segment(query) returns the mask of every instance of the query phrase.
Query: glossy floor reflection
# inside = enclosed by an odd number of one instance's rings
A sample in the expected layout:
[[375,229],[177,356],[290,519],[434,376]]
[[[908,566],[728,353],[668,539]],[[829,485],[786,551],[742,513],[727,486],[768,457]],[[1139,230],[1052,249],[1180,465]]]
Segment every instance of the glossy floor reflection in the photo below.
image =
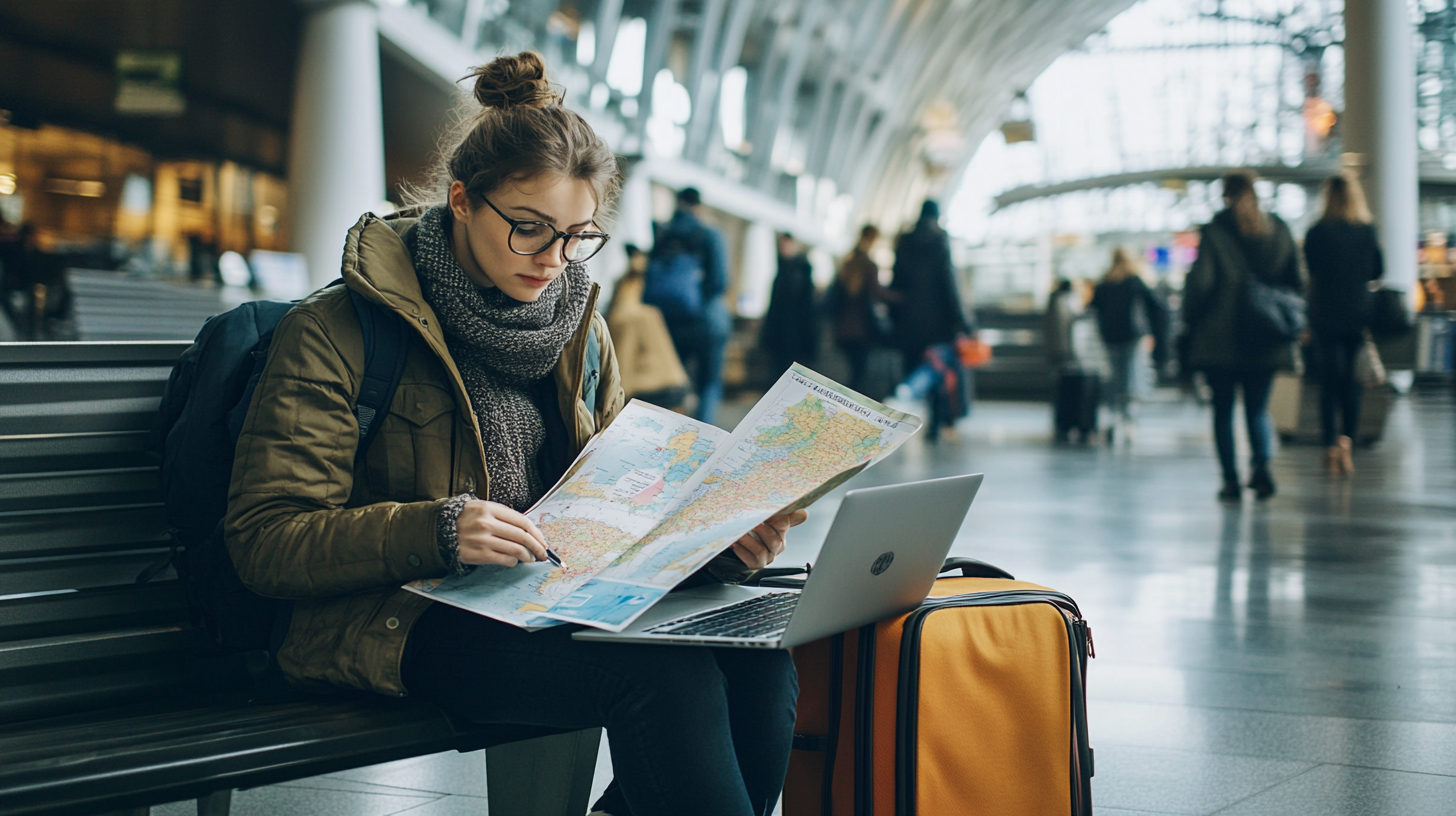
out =
[[[1322,474],[1320,449],[1286,447],[1274,463],[1280,493],[1269,502],[1220,506],[1206,412],[1191,404],[1161,401],[1145,405],[1132,445],[1052,448],[1046,405],[981,403],[957,440],[930,447],[917,439],[850,487],[980,471],[988,477],[953,551],[997,563],[1021,577],[1062,589],[1078,599],[1094,629],[1097,651],[1089,681],[1092,741],[1098,759],[1093,798],[1100,816],[1167,814],[1430,816],[1456,814],[1456,404],[1447,392],[1396,400],[1384,442],[1358,453],[1355,477],[1334,480]],[[239,793],[234,814],[391,813],[437,816],[486,813],[482,757],[446,754]],[[813,559],[841,494],[825,498],[792,540],[784,564]],[[180,803],[153,811],[172,816],[192,813]]]

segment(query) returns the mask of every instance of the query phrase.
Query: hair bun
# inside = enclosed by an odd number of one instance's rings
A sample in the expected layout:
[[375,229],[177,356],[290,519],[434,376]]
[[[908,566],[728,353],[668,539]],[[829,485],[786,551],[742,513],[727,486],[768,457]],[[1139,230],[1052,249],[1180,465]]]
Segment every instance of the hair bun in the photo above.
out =
[[535,51],[526,51],[514,56],[502,56],[483,66],[477,67],[472,74],[475,78],[474,97],[483,107],[504,110],[518,107],[544,108],[561,102],[561,96],[554,85],[547,80],[544,59]]

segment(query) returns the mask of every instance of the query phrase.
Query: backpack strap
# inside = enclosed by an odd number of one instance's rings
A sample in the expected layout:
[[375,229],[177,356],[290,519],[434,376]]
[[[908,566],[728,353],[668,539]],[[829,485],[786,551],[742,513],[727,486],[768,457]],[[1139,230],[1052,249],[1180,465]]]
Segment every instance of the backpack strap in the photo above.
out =
[[583,401],[588,408],[595,413],[598,387],[600,382],[601,354],[601,347],[600,340],[597,335],[595,320],[589,327],[587,339],[581,392]]
[[353,290],[345,287],[357,313],[363,336],[365,355],[365,369],[355,408],[359,431],[359,441],[356,452],[356,461],[362,459],[382,423],[382,415],[388,411],[401,378],[409,346],[409,328],[397,316]]

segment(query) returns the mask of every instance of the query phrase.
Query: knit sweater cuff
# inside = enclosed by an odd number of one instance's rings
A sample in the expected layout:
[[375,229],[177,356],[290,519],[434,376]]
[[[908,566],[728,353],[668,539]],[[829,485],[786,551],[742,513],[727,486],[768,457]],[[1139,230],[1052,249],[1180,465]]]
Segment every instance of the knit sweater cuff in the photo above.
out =
[[473,567],[462,563],[460,559],[457,526],[458,519],[466,503],[478,498],[472,493],[467,492],[448,499],[440,507],[436,521],[437,546],[442,559],[446,565],[448,574],[457,576],[469,573]]

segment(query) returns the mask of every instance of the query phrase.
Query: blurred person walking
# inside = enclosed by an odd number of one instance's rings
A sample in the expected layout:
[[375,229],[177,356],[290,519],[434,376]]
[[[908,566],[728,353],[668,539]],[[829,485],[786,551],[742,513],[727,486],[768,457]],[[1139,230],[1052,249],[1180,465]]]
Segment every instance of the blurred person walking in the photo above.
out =
[[690,380],[678,357],[670,334],[659,309],[641,302],[649,255],[635,245],[626,245],[629,269],[617,282],[606,318],[608,328],[614,342],[623,389],[627,399],[635,398],[669,409],[679,409],[687,396]]
[[881,233],[875,226],[867,224],[862,227],[857,245],[842,262],[829,295],[830,306],[828,310],[832,321],[836,344],[847,357],[850,368],[849,388],[867,395],[869,358],[873,349],[888,339],[888,333],[875,308],[893,299],[893,294],[880,284],[878,266],[870,254]]
[[1352,173],[1342,173],[1326,180],[1324,187],[1324,208],[1320,220],[1307,231],[1304,249],[1309,275],[1308,307],[1311,334],[1316,347],[1320,381],[1320,418],[1328,471],[1335,474],[1353,474],[1352,445],[1358,431],[1363,384],[1355,377],[1356,361],[1364,346],[1371,301],[1369,283],[1382,277],[1384,270],[1378,235],[1360,183]]
[[928,200],[923,203],[919,218],[913,228],[899,237],[895,248],[894,277],[888,289],[898,298],[891,307],[894,324],[894,341],[902,356],[904,374],[908,375],[920,365],[929,345],[952,343],[958,334],[970,334],[970,329],[963,311],[952,264],[948,237],[938,222],[940,212],[938,202]]
[[644,278],[643,303],[657,307],[661,311],[681,363],[690,370],[698,398],[694,417],[712,424],[722,397],[722,373],[725,349],[730,331],[730,320],[723,294],[727,286],[725,251],[721,233],[703,222],[701,195],[697,188],[688,187],[678,192],[674,217],[658,229]]
[[1054,377],[1063,367],[1075,364],[1077,360],[1072,336],[1073,326],[1079,314],[1071,280],[1059,278],[1047,301],[1047,305],[1043,315],[1043,346],[1048,367]]
[[1163,305],[1141,277],[1135,261],[1121,246],[1113,250],[1111,266],[1095,287],[1090,305],[1095,311],[1098,330],[1108,356],[1111,373],[1106,402],[1114,413],[1113,424],[1107,428],[1107,441],[1113,441],[1116,429],[1120,426],[1123,438],[1129,442],[1135,401],[1141,392],[1140,374],[1143,340],[1165,321]]
[[768,353],[774,379],[796,362],[811,367],[816,364],[819,339],[819,324],[811,266],[802,246],[788,232],[778,235],[778,270],[772,286],[770,302],[760,329],[760,345]]
[[1225,207],[1202,229],[1198,257],[1186,279],[1182,310],[1187,333],[1187,354],[1192,369],[1203,371],[1213,393],[1213,430],[1224,483],[1217,497],[1225,501],[1238,501],[1241,493],[1233,430],[1233,411],[1237,392],[1242,390],[1246,425],[1252,450],[1250,487],[1259,499],[1267,499],[1277,491],[1269,469],[1274,431],[1267,404],[1276,370],[1293,367],[1293,355],[1289,343],[1252,342],[1245,328],[1253,308],[1250,295],[1257,283],[1299,292],[1303,286],[1298,251],[1288,227],[1279,217],[1261,210],[1252,172],[1229,173],[1222,179]]

